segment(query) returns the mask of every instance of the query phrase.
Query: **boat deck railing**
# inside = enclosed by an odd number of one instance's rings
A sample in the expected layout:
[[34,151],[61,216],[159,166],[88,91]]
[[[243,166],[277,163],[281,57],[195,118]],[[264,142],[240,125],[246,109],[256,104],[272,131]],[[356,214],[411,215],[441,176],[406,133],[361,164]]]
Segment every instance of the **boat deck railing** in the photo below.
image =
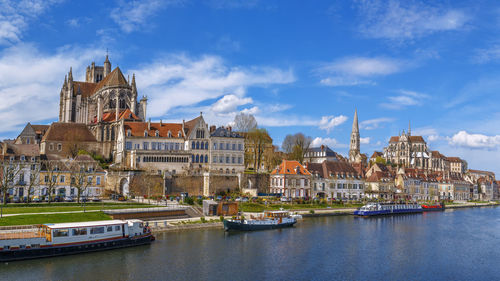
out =
[[0,227],[0,240],[22,239],[33,238],[42,238],[46,236],[40,231],[40,230],[39,226],[33,225],[30,225],[26,226],[4,226]]

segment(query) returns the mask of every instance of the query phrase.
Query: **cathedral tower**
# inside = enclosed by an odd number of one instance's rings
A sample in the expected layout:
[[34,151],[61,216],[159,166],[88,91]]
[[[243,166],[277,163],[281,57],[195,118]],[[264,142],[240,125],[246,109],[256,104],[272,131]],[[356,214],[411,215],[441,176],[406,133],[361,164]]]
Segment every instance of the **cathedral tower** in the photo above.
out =
[[358,119],[357,110],[355,110],[354,118],[352,128],[350,144],[349,157],[349,161],[352,163],[356,163],[361,161],[360,146],[360,136],[359,132]]

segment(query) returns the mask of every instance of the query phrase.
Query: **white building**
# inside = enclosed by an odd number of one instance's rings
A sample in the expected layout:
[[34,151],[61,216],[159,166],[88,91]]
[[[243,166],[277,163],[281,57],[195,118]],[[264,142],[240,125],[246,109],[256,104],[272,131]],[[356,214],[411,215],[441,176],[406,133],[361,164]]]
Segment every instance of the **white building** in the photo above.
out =
[[222,127],[216,128],[212,125],[210,135],[210,171],[218,172],[219,173],[232,174],[244,172],[245,168],[244,161],[244,149],[245,139],[237,133],[232,131],[230,126],[229,128]]
[[316,197],[340,200],[358,200],[364,197],[364,189],[365,183],[363,178],[349,163],[341,161],[339,162],[324,161],[323,163],[307,163],[307,169],[312,175],[312,196]]

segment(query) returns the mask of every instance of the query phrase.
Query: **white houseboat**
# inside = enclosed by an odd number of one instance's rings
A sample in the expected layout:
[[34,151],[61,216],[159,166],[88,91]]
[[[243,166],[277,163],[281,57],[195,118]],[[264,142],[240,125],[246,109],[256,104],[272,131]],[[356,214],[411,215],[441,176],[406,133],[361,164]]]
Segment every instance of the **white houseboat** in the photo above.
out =
[[140,220],[110,220],[106,221],[101,221],[74,223],[45,224],[41,225],[24,227],[4,227],[0,229],[0,262],[64,255],[95,251],[140,245],[151,243],[154,239],[149,227]]

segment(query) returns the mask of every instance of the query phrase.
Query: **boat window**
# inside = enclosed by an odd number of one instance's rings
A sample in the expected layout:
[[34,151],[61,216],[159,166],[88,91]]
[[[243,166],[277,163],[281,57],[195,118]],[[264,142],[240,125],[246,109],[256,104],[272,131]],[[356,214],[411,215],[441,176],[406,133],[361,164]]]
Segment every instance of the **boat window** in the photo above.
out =
[[113,230],[113,227],[111,226],[107,226],[107,230],[105,231],[110,232],[114,231]]
[[94,228],[90,228],[90,234],[100,234],[104,233],[104,227],[92,227]]
[[118,225],[116,226],[115,227],[115,231],[120,231],[120,229],[121,229],[119,225]]
[[31,244],[31,248],[40,248],[40,244]]
[[6,245],[3,247],[3,250],[9,250],[10,248],[10,246]]
[[72,234],[73,236],[80,235],[86,235],[87,233],[87,228],[74,228],[76,229],[72,229]]
[[20,250],[21,249],[25,249],[26,247],[26,245],[19,245]]
[[66,237],[70,234],[69,233],[68,229],[56,229],[54,230],[53,231],[53,237]]

